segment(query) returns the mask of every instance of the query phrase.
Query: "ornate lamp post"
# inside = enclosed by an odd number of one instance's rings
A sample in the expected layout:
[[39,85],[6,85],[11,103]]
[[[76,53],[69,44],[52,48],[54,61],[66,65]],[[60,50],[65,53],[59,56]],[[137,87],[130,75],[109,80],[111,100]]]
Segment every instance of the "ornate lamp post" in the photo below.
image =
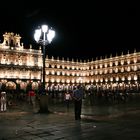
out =
[[42,85],[40,100],[40,108],[39,112],[44,113],[50,112],[48,110],[48,105],[46,93],[45,86],[45,62],[46,54],[45,47],[52,42],[53,39],[55,35],[55,31],[54,30],[53,31],[51,27],[50,30],[47,25],[42,25],[40,29],[40,26],[39,29],[36,29],[34,34],[34,38],[37,43],[41,44],[43,48],[42,47],[43,51],[43,57],[42,55],[43,59],[42,57],[43,61],[43,65],[42,70],[43,72],[42,77],[43,75],[42,79],[43,77],[42,81]]

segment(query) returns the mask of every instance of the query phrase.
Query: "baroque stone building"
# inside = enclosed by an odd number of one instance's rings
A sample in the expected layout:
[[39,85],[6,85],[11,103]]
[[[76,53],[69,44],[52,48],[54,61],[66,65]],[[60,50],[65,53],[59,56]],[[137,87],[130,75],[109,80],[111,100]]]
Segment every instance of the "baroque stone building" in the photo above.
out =
[[[123,54],[119,56],[102,58],[90,61],[84,61],[84,62],[77,60],[72,59],[72,60],[62,58],[62,59],[52,57],[50,59],[47,55],[45,60],[46,66],[45,70],[46,72],[45,78],[46,84],[46,89],[51,91],[52,90],[60,90],[58,91],[64,90],[71,89],[78,84],[84,85],[87,89],[92,87],[98,90],[104,90],[109,89],[113,90],[118,89],[137,90],[139,89],[140,69],[140,52],[136,52],[136,50],[132,53]],[[41,82],[42,76],[42,53],[41,46],[38,50],[32,49],[31,44],[29,49],[24,49],[23,43],[19,43],[21,38],[20,35],[12,33],[6,33],[2,36],[4,37],[3,43],[0,44],[0,85],[6,84],[6,87],[11,88],[16,88],[18,83],[21,89],[27,88],[27,84],[32,83],[32,88],[38,88],[39,83]]]
[[6,84],[6,87],[9,88],[15,89],[18,83],[19,84],[21,88],[26,88],[28,83],[31,81],[33,81],[33,86],[36,86],[40,80],[41,79],[42,63],[42,53],[40,48],[40,50],[36,50],[32,49],[32,46],[30,46],[30,49],[25,49],[22,42],[22,44],[21,45],[20,40],[21,39],[20,35],[12,33],[6,33],[2,36],[4,37],[3,43],[0,44],[0,81],[1,79],[0,85]]

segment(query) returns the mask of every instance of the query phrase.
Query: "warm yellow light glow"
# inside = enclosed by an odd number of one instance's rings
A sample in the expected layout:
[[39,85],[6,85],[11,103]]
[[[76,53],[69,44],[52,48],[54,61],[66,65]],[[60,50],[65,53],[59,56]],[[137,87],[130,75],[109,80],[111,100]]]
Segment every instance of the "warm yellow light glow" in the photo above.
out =
[[57,79],[56,82],[59,83],[60,81],[60,79]]
[[119,77],[116,77],[116,81],[119,81]]
[[130,81],[131,80],[131,76],[128,76],[128,80]]
[[102,74],[102,70],[100,70],[99,74]]
[[128,73],[130,71],[130,67],[128,67],[127,69]]
[[130,60],[128,58],[127,63],[128,64],[130,64]]
[[113,81],[113,77],[111,77],[110,79],[111,83]]
[[136,65],[133,67],[134,71],[137,71],[137,66]]
[[75,83],[75,81],[76,80],[72,79],[72,83]]
[[99,74],[98,73],[97,69],[95,72],[95,75]]
[[115,61],[115,65],[118,66],[118,61]]
[[44,79],[47,81],[45,82],[49,82],[49,78]]
[[102,64],[100,64],[100,68],[102,68]]
[[100,82],[103,82],[103,79],[101,77]]
[[54,82],[56,80],[53,78],[52,77],[51,82]]
[[100,80],[96,79],[94,80],[97,82]]
[[70,80],[68,79],[65,81],[68,83],[70,83]]
[[126,80],[125,79],[124,75],[122,78],[122,81]]
[[105,78],[105,81],[108,82],[108,80],[109,79]]
[[137,75],[134,75],[134,80],[137,80]]
[[53,76],[55,73],[54,71],[51,72]]
[[60,75],[60,72],[58,70],[57,75]]
[[79,76],[79,73],[75,74],[78,76]]
[[111,68],[113,64],[111,63],[113,62],[110,62],[110,66]]
[[57,68],[60,68],[60,65],[57,65]]
[[67,76],[71,75],[69,74],[71,73],[67,72]]
[[124,72],[124,68],[122,66],[121,71],[122,72]]
[[124,63],[124,60],[121,60],[121,65],[125,64]]
[[63,70],[62,75],[65,75],[65,72]]
[[49,75],[49,71],[46,71],[46,75]]
[[105,68],[107,67],[107,63],[104,64]]
[[116,74],[118,72],[118,68],[116,68],[115,71]]
[[134,58],[134,63],[137,63],[137,58]]

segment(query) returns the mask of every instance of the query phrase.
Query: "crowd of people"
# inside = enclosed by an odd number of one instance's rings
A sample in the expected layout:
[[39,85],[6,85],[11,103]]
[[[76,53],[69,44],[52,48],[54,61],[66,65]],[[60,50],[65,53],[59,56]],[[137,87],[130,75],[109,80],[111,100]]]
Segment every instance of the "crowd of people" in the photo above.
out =
[[[73,103],[74,107],[75,120],[80,120],[81,118],[81,112],[82,104],[83,98],[85,102],[83,103],[87,103],[89,105],[93,105],[97,103],[98,102],[99,104],[103,104],[103,102],[110,103],[120,103],[120,102],[124,103],[131,100],[137,95],[139,95],[138,93],[132,92],[125,90],[97,90],[93,88],[89,88],[88,90],[85,90],[85,87],[81,85],[77,85],[79,86],[75,86],[72,90],[66,90],[60,95],[62,95],[61,97],[56,96],[56,101],[57,100],[59,100],[59,98],[63,99],[60,101],[64,101],[68,112],[69,110],[71,101]],[[9,106],[17,105],[17,101],[20,102],[25,101],[34,108],[36,107],[36,103],[39,99],[39,94],[41,94],[38,90],[38,92],[35,90],[31,88],[24,93],[21,91],[17,92],[13,92],[9,90],[1,89],[0,94],[0,112],[5,112]],[[53,100],[55,97],[51,92],[46,91],[48,96],[49,96],[49,99]],[[59,92],[54,92],[58,95]]]
[[[82,88],[80,85],[76,87],[72,90],[74,91],[70,90],[72,91],[67,90],[64,95],[64,102],[66,103],[67,111],[68,111],[70,106],[70,102],[73,101],[74,103],[75,121],[76,120],[80,120],[81,118],[81,110],[82,106],[83,92]],[[2,89],[0,92],[0,105],[1,109],[0,111],[3,112],[7,111],[7,106],[12,106],[14,103],[16,106],[16,102],[15,104],[13,99],[12,101],[12,97],[10,97],[8,92],[5,91],[7,90]],[[28,104],[33,106],[33,108],[35,108],[36,102],[36,100],[38,97],[35,91],[31,87],[30,91],[29,89],[26,95],[26,100],[28,103]]]

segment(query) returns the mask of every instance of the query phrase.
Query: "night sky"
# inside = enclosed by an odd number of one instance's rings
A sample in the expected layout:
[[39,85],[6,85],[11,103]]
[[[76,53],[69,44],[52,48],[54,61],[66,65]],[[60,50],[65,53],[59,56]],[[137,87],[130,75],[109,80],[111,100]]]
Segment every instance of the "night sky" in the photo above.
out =
[[2,35],[6,32],[10,32],[19,33],[21,36],[21,43],[22,41],[27,49],[31,43],[36,50],[39,45],[35,42],[33,37],[34,31],[39,25],[46,24],[50,26],[56,31],[56,35],[52,43],[48,45],[46,50],[48,55],[56,58],[57,56],[66,58],[83,59],[81,60],[87,59],[91,60],[91,58],[95,59],[96,57],[100,58],[100,56],[105,57],[105,56],[110,57],[110,55],[115,56],[117,52],[118,56],[123,52],[125,55],[129,49],[129,52],[134,52],[134,49],[140,52],[139,33],[139,9],[131,4],[116,4],[112,6],[105,2],[103,3],[98,3],[93,1],[92,3],[85,2],[76,3],[67,1],[59,3],[54,1],[48,2],[46,0],[46,5],[38,1],[37,5],[32,5],[24,2],[19,4],[21,6],[14,5],[14,4],[7,7],[3,6],[0,10],[0,37],[1,43],[3,39]]

